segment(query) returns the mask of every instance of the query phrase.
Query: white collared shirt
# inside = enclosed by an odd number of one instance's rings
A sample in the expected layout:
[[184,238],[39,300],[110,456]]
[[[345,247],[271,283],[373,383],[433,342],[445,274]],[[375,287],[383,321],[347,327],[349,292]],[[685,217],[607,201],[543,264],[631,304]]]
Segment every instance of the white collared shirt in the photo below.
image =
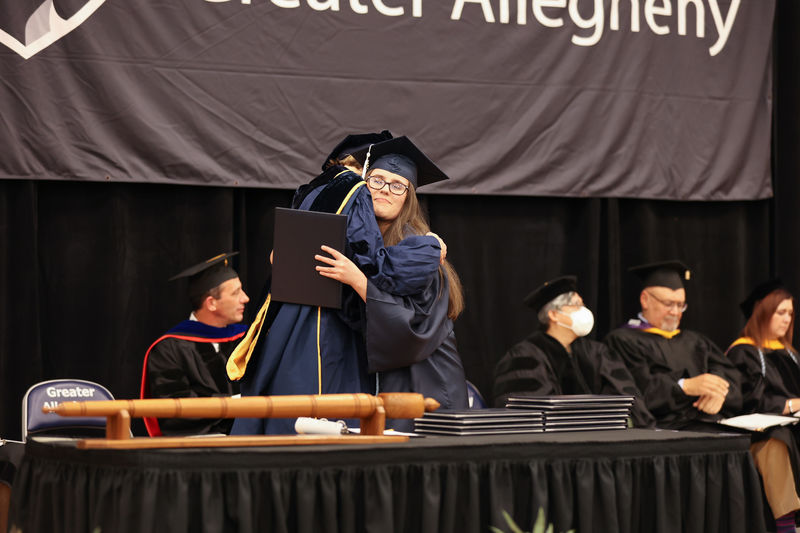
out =
[[[219,343],[214,342],[210,343],[212,344],[216,352],[219,353]],[[199,321],[195,315],[193,311],[190,315],[189,319],[193,321]]]

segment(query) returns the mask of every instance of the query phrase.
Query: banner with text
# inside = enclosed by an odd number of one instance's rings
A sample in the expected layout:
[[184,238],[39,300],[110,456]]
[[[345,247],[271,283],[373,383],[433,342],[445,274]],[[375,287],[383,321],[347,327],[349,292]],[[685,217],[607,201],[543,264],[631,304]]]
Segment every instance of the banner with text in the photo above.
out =
[[293,188],[312,178],[333,146],[347,133],[387,130],[411,137],[452,179],[423,189],[438,193],[730,200],[771,197],[770,166],[773,0],[136,0],[0,0],[0,178],[143,182],[252,187]]

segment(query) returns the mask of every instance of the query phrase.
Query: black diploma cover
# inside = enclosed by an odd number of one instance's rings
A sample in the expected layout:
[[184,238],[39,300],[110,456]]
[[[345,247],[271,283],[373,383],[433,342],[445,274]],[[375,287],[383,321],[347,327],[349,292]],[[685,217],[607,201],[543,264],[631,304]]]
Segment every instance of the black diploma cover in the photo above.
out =
[[273,248],[272,299],[284,302],[341,309],[342,301],[342,283],[320,275],[315,268],[319,263],[314,258],[315,254],[327,255],[320,248],[324,244],[344,253],[347,215],[281,208],[275,208],[275,228]]

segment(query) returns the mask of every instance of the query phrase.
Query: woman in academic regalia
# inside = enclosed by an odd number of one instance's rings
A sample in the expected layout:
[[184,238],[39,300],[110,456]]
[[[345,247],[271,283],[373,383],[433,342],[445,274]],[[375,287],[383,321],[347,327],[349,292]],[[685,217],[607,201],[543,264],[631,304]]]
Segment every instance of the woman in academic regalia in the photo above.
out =
[[[444,409],[466,409],[468,405],[465,374],[457,350],[452,321],[463,311],[463,297],[460,281],[451,264],[444,258],[438,272],[430,277],[426,288],[412,295],[400,296],[382,290],[341,254],[326,247],[333,259],[320,255],[315,258],[330,265],[317,267],[321,274],[352,286],[364,302],[367,370],[375,380],[375,392],[417,392],[437,400]],[[416,188],[448,178],[407,137],[400,137],[371,146],[355,156],[365,161],[367,184],[371,192],[375,214],[386,247],[392,246],[413,235],[424,235],[430,231],[416,196]],[[401,430],[412,430],[412,420],[389,420],[386,425]]]
[[[740,307],[748,320],[740,336],[728,349],[727,354],[741,374],[742,391],[745,413],[753,412],[791,415],[800,410],[800,358],[792,345],[794,317],[792,295],[784,288],[779,280],[772,280],[756,287]],[[751,444],[751,451],[764,483],[767,499],[775,518],[778,532],[795,532],[795,514],[800,508],[800,499],[797,484],[800,472],[797,442],[798,430],[781,427],[767,433],[767,437]]]

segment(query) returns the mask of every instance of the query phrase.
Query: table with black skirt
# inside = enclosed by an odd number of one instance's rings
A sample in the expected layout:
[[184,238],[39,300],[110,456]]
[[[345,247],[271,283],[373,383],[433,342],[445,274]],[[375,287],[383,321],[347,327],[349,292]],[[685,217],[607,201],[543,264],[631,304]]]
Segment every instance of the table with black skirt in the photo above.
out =
[[491,436],[415,438],[406,443],[157,450],[78,450],[71,441],[29,441],[12,490],[9,526],[23,532],[268,532],[488,532],[491,525],[509,531],[502,513],[507,512],[521,529],[530,531],[541,507],[556,531],[599,532],[759,532],[765,530],[760,481],[748,450],[749,436],[630,429],[626,430]]

